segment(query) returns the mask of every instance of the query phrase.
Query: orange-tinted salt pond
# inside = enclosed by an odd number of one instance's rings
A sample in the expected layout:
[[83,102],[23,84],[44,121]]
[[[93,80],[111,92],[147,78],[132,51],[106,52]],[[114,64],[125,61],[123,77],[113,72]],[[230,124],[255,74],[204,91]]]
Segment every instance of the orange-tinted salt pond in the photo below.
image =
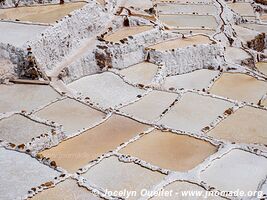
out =
[[85,132],[80,135],[70,139],[63,142],[57,146],[42,152],[44,156],[56,161],[57,165],[71,172],[78,170],[78,168],[82,167],[99,156],[111,150],[113,150],[122,143],[127,141],[138,134],[146,130],[149,126],[142,124],[128,118],[117,115],[113,115],[113,116],[102,124],[96,127]]
[[15,20],[17,19],[21,21],[39,22],[42,23],[53,23],[60,19],[69,13],[84,6],[87,3],[83,2],[76,2],[74,3],[66,3],[62,5],[46,5],[40,6],[22,7],[6,9],[0,9],[0,19],[6,19]]
[[207,142],[193,138],[188,136],[180,135],[168,132],[162,132],[158,130],[155,130],[137,141],[128,145],[127,147],[121,150],[121,153],[134,156],[160,167],[177,171],[186,171],[192,169],[210,155],[216,152],[216,147]]
[[159,50],[161,51],[173,49],[187,47],[185,46],[190,46],[200,44],[211,44],[212,42],[212,40],[208,39],[210,38],[204,35],[194,35],[196,36],[191,36],[184,38],[180,38],[167,41],[150,46],[147,48]]
[[255,64],[257,65],[256,66],[259,71],[266,75],[267,75],[267,62],[259,62]]
[[154,28],[151,26],[135,26],[131,27],[125,27],[118,30],[113,33],[110,34],[105,36],[104,39],[107,41],[114,42],[118,42],[122,39],[127,38],[129,36],[135,35],[149,30],[151,30]]
[[222,78],[218,79],[212,87],[210,91],[212,93],[221,96],[227,97],[231,99],[236,100],[243,101],[251,103],[258,103],[258,102],[267,91],[267,83],[263,81],[257,80],[256,78],[243,74],[225,73],[220,77]]
[[207,134],[216,138],[227,140],[232,142],[243,143],[252,143],[267,144],[267,134],[266,136],[267,128],[267,111],[255,108],[249,107],[245,107],[239,109],[233,114],[229,116]]

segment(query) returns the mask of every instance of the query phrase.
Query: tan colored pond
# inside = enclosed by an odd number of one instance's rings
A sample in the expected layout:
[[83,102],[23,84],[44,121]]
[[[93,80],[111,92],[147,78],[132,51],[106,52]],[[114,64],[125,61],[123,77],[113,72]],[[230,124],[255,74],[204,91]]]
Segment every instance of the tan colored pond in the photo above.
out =
[[100,5],[104,6],[106,2],[105,0],[96,0]]
[[167,25],[177,27],[199,27],[197,28],[203,27],[215,29],[217,28],[217,23],[215,17],[210,15],[198,15],[184,14],[181,14],[177,15],[159,15],[159,19],[164,23]]
[[83,2],[77,2],[73,3],[66,3],[62,5],[46,5],[40,6],[22,7],[6,9],[1,9],[0,12],[0,19],[6,19],[15,20],[17,19],[21,21],[39,22],[42,23],[53,23],[67,15],[69,13],[84,6],[87,3]]
[[266,75],[267,75],[267,62],[259,62],[255,64],[257,65],[256,66],[259,71]]
[[152,80],[156,74],[158,70],[158,66],[154,64],[147,62],[144,62],[137,64],[121,70],[120,71],[119,73],[124,76],[125,76],[125,79],[133,83],[140,83],[145,85],[150,84]]
[[56,161],[57,165],[65,169],[70,172],[73,172],[84,166],[92,160],[111,150],[113,150],[122,143],[127,141],[131,138],[135,136],[139,133],[145,131],[149,126],[142,124],[128,118],[117,115],[113,115],[112,117],[102,124],[94,128],[87,131],[76,137],[70,139],[63,142],[57,146],[47,150],[40,152],[46,157],[48,157],[55,161]]
[[266,107],[267,107],[267,99],[266,99],[260,104],[262,105]]
[[181,48],[194,45],[201,44],[211,44],[212,42],[209,38],[209,37],[202,35],[194,35],[196,36],[191,36],[184,38],[180,38],[172,40],[167,41],[150,46],[149,47],[149,48],[158,50],[162,51],[167,50]]
[[223,115],[224,111],[232,107],[234,105],[226,101],[209,97],[200,95],[193,93],[187,93],[181,97],[181,98],[171,109],[157,124],[162,124],[174,129],[194,133],[199,132],[203,128],[207,126],[212,122],[217,119],[218,116]]
[[122,39],[129,37],[127,36],[131,36],[147,31],[151,30],[154,28],[151,26],[135,26],[131,27],[125,27],[118,30],[113,33],[110,34],[105,36],[104,39],[107,41],[114,42],[118,42]]
[[78,185],[76,181],[72,179],[68,179],[56,185],[55,187],[47,189],[38,194],[32,198],[30,199],[35,200],[58,200],[62,199],[67,200],[93,200],[100,200],[102,199],[98,197],[89,192],[87,189],[79,186]]
[[245,107],[238,110],[233,114],[229,116],[207,134],[216,138],[227,140],[232,142],[243,143],[252,143],[267,144],[267,134],[266,136],[267,128],[267,111],[250,107]]
[[155,130],[137,141],[128,145],[128,146],[120,151],[121,153],[139,158],[148,162],[154,165],[159,166],[166,169],[170,169],[176,171],[185,171],[189,170],[193,168],[202,162],[210,155],[217,151],[216,147],[207,142],[183,135],[180,135],[168,132],[162,132],[159,130]]
[[267,22],[267,14],[262,14],[264,15],[260,16],[261,21],[263,22]]
[[134,197],[133,195],[128,198],[122,195],[123,199],[127,199],[134,200],[139,199],[141,190],[148,189],[146,190],[152,189],[152,187],[160,182],[165,176],[161,173],[150,170],[133,163],[128,163],[120,162],[117,157],[112,156],[103,160],[98,164],[89,169],[86,173],[80,175],[84,177],[91,183],[100,187],[104,189],[105,192],[106,188],[109,191],[123,191],[125,190],[130,192],[132,191],[136,191],[136,195]]
[[125,1],[124,6],[128,8],[132,8],[130,7],[136,8],[140,8],[142,10],[148,9],[153,7],[152,1],[150,0],[135,0],[133,1]]
[[243,74],[235,73],[237,74],[231,73],[224,73],[219,80],[217,80],[210,90],[211,93],[221,96],[230,98],[230,99],[254,103],[258,103],[258,102],[267,91],[267,83],[262,81],[260,81],[253,77]]

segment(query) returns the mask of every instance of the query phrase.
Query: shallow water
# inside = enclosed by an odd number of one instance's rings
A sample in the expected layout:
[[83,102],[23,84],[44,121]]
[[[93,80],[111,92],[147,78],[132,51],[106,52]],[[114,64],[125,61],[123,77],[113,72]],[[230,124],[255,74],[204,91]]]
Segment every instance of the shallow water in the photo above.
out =
[[261,21],[265,23],[267,22],[267,14],[262,14],[264,15],[260,16]]
[[149,126],[142,124],[128,118],[117,115],[113,115],[112,117],[100,125],[83,133],[80,135],[70,139],[63,142],[57,146],[47,150],[41,152],[44,156],[56,161],[57,165],[65,169],[70,172],[73,172],[84,166],[90,162],[108,151],[113,150],[122,143],[127,141],[131,138],[135,136],[139,133],[145,131]]
[[256,66],[259,71],[266,75],[267,75],[267,62],[259,62],[255,64],[257,65]]
[[107,0],[96,0],[100,5],[104,6],[106,1]]
[[236,100],[254,103],[258,103],[258,102],[261,98],[267,91],[267,83],[262,81],[260,81],[253,77],[246,75],[242,74],[238,74],[224,73],[215,83],[212,87],[211,86],[210,92],[217,95],[227,97],[231,99]]
[[202,35],[197,35],[195,36],[189,36],[185,38],[181,38],[167,41],[150,46],[149,47],[149,48],[159,50],[161,51],[173,49],[186,47],[189,46],[200,44],[209,44],[213,42],[209,39],[209,37]]
[[125,27],[118,30],[113,33],[110,34],[104,37],[104,38],[106,41],[115,42],[119,42],[121,39],[128,38],[126,37],[134,35],[150,30],[154,28],[151,26],[134,26],[132,27]]
[[213,129],[207,134],[219,139],[223,139],[228,141],[240,143],[252,143],[267,144],[267,134],[266,136],[267,128],[267,112],[263,110],[250,107],[245,107],[238,110],[233,114],[228,117],[220,123]]
[[137,157],[150,163],[154,165],[159,166],[166,169],[170,169],[176,171],[185,171],[189,170],[193,168],[199,164],[206,158],[210,155],[216,152],[216,147],[207,142],[193,138],[188,136],[180,135],[168,132],[162,132],[159,130],[155,130],[137,141],[128,145],[128,146],[120,151],[121,153],[132,156]]

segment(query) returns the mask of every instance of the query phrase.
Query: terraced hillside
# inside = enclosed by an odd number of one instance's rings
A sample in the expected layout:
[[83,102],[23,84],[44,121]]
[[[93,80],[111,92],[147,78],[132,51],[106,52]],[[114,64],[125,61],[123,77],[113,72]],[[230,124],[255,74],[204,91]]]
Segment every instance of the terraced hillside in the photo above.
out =
[[238,0],[234,1],[214,0],[126,0],[50,1],[21,0],[17,2],[6,0],[0,2],[0,199],[7,200],[21,199],[54,200],[149,199],[153,200],[178,199],[267,199],[267,17],[267,8],[264,1]]

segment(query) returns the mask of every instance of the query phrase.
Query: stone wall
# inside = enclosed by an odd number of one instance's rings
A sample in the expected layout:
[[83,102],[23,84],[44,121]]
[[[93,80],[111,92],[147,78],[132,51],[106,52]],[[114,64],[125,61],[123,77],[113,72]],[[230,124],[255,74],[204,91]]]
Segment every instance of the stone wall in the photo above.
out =
[[61,75],[60,73],[61,78],[66,84],[76,80],[82,77],[100,72],[102,70],[98,67],[100,66],[97,66],[95,58],[94,50],[89,50],[79,59],[72,63],[62,70]]
[[24,59],[25,52],[21,49],[20,49],[8,44],[0,43],[0,83],[3,83],[5,80],[19,76],[18,75],[18,67],[19,65]]
[[105,27],[107,20],[112,17],[110,13],[98,4],[95,1],[90,2],[82,8],[73,12],[64,18],[52,27],[44,31],[40,37],[31,43],[32,50],[35,57],[39,65],[44,71],[51,70],[75,49],[79,48],[87,39],[93,36]]
[[[84,76],[90,75],[101,71],[100,67],[97,64],[95,56],[95,52],[98,47],[97,46],[102,43],[99,41],[91,45],[90,48],[86,49],[79,58],[77,58],[71,63],[63,69],[62,73],[60,75],[62,79],[65,83],[69,83],[80,78]],[[121,17],[115,17],[108,28],[108,30],[116,30],[122,27],[123,22],[123,18]],[[108,32],[106,32],[102,34],[106,34]]]
[[260,4],[267,5],[267,0],[255,0],[255,2]]
[[[108,42],[103,40],[104,35],[109,34],[115,32],[124,26],[124,22],[125,16],[114,16],[110,24],[106,27],[106,31],[98,34],[99,39],[96,43],[91,45],[86,51],[82,53],[79,58],[77,58],[63,69],[59,76],[65,83],[69,83],[82,77],[96,73],[97,73],[103,70],[103,67],[101,68],[98,61],[104,62],[108,62],[108,57],[101,57],[103,54],[101,47],[105,48],[105,46]],[[137,60],[143,60],[145,56],[143,51],[143,47],[140,47],[138,52],[132,50],[137,48],[130,45],[128,47],[124,46],[118,47],[116,43],[117,48],[116,48],[118,52],[125,51],[125,53],[133,51],[132,55],[134,56],[138,55],[139,56]],[[146,25],[152,25],[152,23],[148,20],[143,19],[136,17],[128,16],[129,26]],[[112,6],[109,5],[115,5],[114,1],[110,1],[108,8]],[[138,35],[133,37],[140,42]],[[122,65],[125,67],[130,66],[125,63]],[[118,55],[118,53],[115,54]],[[110,44],[112,47],[111,43]]]
[[0,59],[9,59],[12,63],[17,65],[18,64],[25,59],[24,58],[24,57],[26,53],[24,50],[9,44],[1,43],[0,44]]
[[247,46],[250,48],[259,52],[262,52],[265,48],[267,44],[266,43],[266,37],[265,33],[261,33],[259,34],[255,37],[256,38],[252,40],[247,42]]
[[145,60],[146,54],[145,47],[159,42],[174,36],[173,34],[167,32],[163,32],[157,25],[154,29],[137,34],[123,39],[116,43],[104,41],[99,45],[95,52],[95,56],[97,64],[101,69],[106,68],[114,68],[121,69],[131,65],[136,64]]
[[199,69],[209,68],[213,68],[217,69],[224,64],[224,54],[223,47],[218,44],[202,44],[200,45],[188,46],[188,47],[169,50],[164,51],[160,51],[153,49],[148,49],[148,57],[150,62],[157,63],[162,62],[160,63],[165,63],[167,75],[174,75],[186,73]]

